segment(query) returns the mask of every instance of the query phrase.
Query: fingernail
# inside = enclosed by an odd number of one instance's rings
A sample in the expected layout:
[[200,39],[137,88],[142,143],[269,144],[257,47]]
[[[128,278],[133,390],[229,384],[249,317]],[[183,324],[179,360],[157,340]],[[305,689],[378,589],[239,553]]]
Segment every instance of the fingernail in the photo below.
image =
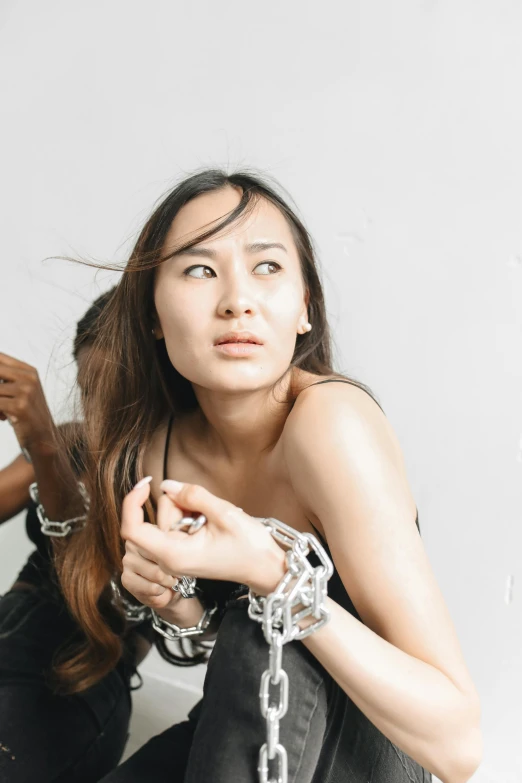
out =
[[148,476],[141,479],[141,480],[137,482],[133,489],[137,489],[151,482],[152,478],[152,476]]
[[174,480],[166,479],[160,485],[160,489],[165,492],[177,493],[182,489],[183,483]]

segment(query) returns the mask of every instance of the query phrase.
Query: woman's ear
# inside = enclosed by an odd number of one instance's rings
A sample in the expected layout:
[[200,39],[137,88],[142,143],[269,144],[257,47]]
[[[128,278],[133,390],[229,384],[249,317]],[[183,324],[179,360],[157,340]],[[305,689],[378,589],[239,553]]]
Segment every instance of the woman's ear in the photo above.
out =
[[164,335],[163,331],[160,324],[155,312],[152,317],[152,333],[157,341],[158,340],[163,339]]
[[300,315],[299,320],[300,329],[298,330],[301,335],[303,332],[310,331],[307,329],[308,319],[308,305],[310,301],[310,291],[307,290],[305,291],[303,308]]

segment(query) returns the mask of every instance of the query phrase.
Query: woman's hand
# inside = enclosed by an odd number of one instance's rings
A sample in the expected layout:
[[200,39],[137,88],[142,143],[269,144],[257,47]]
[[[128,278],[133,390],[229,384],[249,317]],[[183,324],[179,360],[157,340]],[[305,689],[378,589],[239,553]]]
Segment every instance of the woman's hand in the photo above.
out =
[[162,610],[175,604],[180,597],[180,593],[172,590],[178,579],[165,573],[157,563],[152,561],[145,556],[135,544],[128,539],[125,546],[126,552],[122,561],[123,569],[121,577],[122,586],[141,603],[156,610]]
[[[166,493],[159,498],[157,512],[157,526],[145,522],[142,507],[150,493],[150,484],[140,482],[123,500],[121,535],[144,558],[157,564],[163,574],[175,574],[237,582],[251,587],[256,593],[266,595],[275,588],[286,571],[284,551],[273,539],[267,527],[231,503],[212,494],[200,485],[182,484],[167,480],[159,486]],[[184,512],[196,512],[206,515],[207,522],[197,533],[193,534],[171,528],[184,516]]]
[[[121,579],[122,586],[143,604],[158,611],[173,607],[181,597],[180,593],[172,589],[176,584],[178,579],[162,569],[158,562],[150,558],[149,553],[140,549],[138,545],[128,538],[125,544],[125,554],[122,560],[123,569]],[[148,478],[137,484],[131,495],[138,493],[143,497],[142,503],[135,503],[130,509],[126,498],[123,504],[124,509],[123,514],[132,519],[133,524],[140,526],[150,525],[144,521],[143,505],[149,493]],[[165,501],[161,498],[160,502],[163,506]],[[165,523],[163,515],[161,520]]]
[[46,451],[52,452],[55,447],[55,427],[36,369],[10,356],[0,353],[0,420],[8,420],[13,427],[20,446],[29,450]]

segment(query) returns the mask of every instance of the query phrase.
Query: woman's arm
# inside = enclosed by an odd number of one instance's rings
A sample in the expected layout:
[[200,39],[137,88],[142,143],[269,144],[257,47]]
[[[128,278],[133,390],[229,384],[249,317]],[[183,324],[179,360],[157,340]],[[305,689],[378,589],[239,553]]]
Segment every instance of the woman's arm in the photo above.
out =
[[10,519],[20,512],[26,507],[30,500],[29,491],[29,486],[34,480],[34,472],[32,467],[27,461],[23,455],[19,455],[16,459],[0,471],[0,524]]
[[[329,599],[333,619],[304,642],[332,676],[382,733],[445,783],[465,783],[477,767],[481,753],[480,713],[478,697],[464,662],[458,640],[414,522],[414,510],[397,444],[389,425],[372,403],[327,389],[318,401],[313,399],[310,390],[303,391],[285,425],[284,447],[295,492],[304,508],[324,528],[339,573],[364,623]],[[200,578],[225,579],[248,585],[256,593],[266,595],[275,589],[285,572],[285,555],[265,526],[225,499],[219,498],[201,486],[167,480],[160,485],[171,503],[159,498],[156,525],[144,523],[142,507],[149,495],[150,485],[139,484],[123,499],[121,536],[166,574],[190,574]],[[182,516],[182,510],[204,513],[208,521],[194,536],[177,530],[171,524]]]
[[57,521],[68,519],[83,513],[84,503],[78,491],[75,475],[67,454],[62,444],[63,439],[60,435],[51,415],[36,369],[13,357],[0,353],[0,407],[0,419],[7,419],[13,427],[20,446],[26,448],[32,460],[33,478],[38,484],[40,500],[50,520]]
[[303,642],[366,716],[396,745],[446,783],[460,783],[468,780],[479,764],[482,750],[479,700],[462,655],[457,636],[415,524],[415,505],[408,487],[401,452],[389,422],[368,395],[356,387],[332,384],[329,388],[302,393],[287,421],[283,438],[284,452],[295,493],[310,516],[322,524],[338,571],[363,623],[329,598],[331,621]]

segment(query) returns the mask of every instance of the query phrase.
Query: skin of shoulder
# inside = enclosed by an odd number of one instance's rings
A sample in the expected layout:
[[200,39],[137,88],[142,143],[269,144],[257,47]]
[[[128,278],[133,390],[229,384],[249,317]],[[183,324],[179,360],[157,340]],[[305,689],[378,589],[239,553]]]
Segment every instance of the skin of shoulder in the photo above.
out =
[[364,624],[392,644],[442,671],[461,689],[474,690],[453,624],[415,523],[416,505],[408,484],[402,453],[396,436],[385,415],[369,395],[360,388],[342,383],[332,383],[305,389],[300,395],[286,422],[282,437],[285,461],[293,490],[305,509],[319,521],[329,545],[336,568]]
[[[306,510],[317,519],[327,535],[335,534],[328,515],[331,510],[331,498],[338,493],[339,481],[350,481],[357,486],[351,494],[352,502],[361,505],[361,513],[368,506],[376,507],[376,492],[380,492],[383,503],[389,511],[392,502],[399,512],[415,520],[416,505],[408,484],[404,460],[397,436],[385,415],[369,394],[358,387],[347,383],[329,383],[302,389],[286,422],[281,438],[285,463],[294,491]],[[333,489],[320,502],[318,492]]]

